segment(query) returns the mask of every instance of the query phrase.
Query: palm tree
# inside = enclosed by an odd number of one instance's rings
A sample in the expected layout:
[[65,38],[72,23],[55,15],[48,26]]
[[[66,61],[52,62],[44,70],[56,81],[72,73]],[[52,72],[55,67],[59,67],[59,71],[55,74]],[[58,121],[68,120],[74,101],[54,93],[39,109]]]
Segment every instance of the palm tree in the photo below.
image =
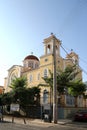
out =
[[58,72],[57,70],[57,88],[59,95],[64,94],[66,93],[68,86],[69,82],[73,80],[74,80],[74,79],[79,72],[75,72],[76,68],[75,64],[74,66],[67,66],[64,71],[59,70]]
[[23,95],[19,93],[23,93],[21,92],[26,93],[27,81],[26,77],[15,77],[12,81],[9,87],[12,88],[13,96],[15,100],[14,99],[15,102],[21,98],[20,95]]
[[13,89],[11,90],[17,90],[15,89],[22,88],[20,89],[25,88],[26,88],[27,84],[27,78],[22,76],[22,77],[17,78],[19,77],[15,77],[12,81],[10,86],[9,87]]
[[[75,72],[76,68],[75,64],[74,66],[67,66],[64,71],[60,70],[57,71],[57,90],[59,95],[65,94],[68,88],[68,86],[69,82],[73,80],[79,72]],[[38,86],[50,87],[51,94],[52,96],[53,86],[53,74],[50,69],[49,72],[50,76],[48,77],[42,77],[42,79],[46,82],[43,84],[39,84]]]
[[40,92],[40,88],[34,86],[31,88],[27,88],[27,81],[26,77],[18,77],[20,78],[15,77],[12,81],[10,87],[11,88],[12,88],[14,102],[17,102],[18,100],[21,102],[18,102],[22,105],[26,105],[25,104],[27,105],[32,104],[39,104],[39,98]]

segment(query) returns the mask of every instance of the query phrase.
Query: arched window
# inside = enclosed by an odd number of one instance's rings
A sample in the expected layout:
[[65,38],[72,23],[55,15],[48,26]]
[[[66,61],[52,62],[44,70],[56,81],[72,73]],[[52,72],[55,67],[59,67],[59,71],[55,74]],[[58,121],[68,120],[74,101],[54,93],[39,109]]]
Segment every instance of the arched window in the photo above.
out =
[[46,68],[44,71],[44,77],[45,79],[48,75],[48,70]]
[[49,55],[50,51],[51,46],[49,44],[48,47],[47,52]]

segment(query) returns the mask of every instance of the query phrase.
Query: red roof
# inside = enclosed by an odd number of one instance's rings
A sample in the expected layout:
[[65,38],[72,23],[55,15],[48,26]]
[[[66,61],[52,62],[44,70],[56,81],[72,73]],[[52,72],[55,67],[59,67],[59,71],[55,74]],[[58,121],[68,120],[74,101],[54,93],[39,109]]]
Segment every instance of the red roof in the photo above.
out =
[[29,56],[26,56],[24,60],[30,60],[28,59],[35,60],[39,61],[39,60],[36,56],[32,55],[27,55]]

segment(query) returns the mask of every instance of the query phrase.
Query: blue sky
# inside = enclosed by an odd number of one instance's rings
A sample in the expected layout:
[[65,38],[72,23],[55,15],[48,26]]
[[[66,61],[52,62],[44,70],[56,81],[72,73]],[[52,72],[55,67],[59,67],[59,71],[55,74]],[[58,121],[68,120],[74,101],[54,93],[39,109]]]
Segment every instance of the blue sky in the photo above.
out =
[[[4,79],[7,75],[7,70],[13,65],[22,65],[22,62],[25,57],[33,52],[33,54],[39,57],[44,54],[43,47],[43,39],[49,37],[51,32],[53,32],[57,38],[58,38],[62,41],[62,45],[66,50],[69,54],[71,49],[76,52],[79,56],[80,60],[80,65],[85,72],[83,72],[83,81],[87,81],[87,73],[86,75],[87,69],[87,53],[86,55],[87,49],[87,0],[0,0],[0,62],[0,85],[4,85]],[[66,53],[61,49],[61,54],[64,58],[65,57]]]

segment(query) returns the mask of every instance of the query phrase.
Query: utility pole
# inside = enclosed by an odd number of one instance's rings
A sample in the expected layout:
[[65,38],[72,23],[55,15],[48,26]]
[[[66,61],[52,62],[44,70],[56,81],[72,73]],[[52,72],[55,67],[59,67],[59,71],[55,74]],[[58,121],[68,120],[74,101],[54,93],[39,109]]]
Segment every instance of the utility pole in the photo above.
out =
[[53,34],[53,121],[56,125],[57,121],[57,86],[56,83],[57,85],[56,76],[56,49],[55,36]]

